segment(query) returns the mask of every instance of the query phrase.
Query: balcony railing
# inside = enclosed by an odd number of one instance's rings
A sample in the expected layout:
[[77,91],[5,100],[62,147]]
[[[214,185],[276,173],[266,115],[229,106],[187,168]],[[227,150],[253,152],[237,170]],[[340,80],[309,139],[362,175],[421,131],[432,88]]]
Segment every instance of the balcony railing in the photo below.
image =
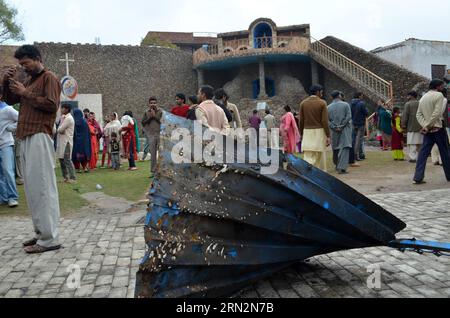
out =
[[290,51],[308,53],[310,46],[310,42],[308,38],[300,37],[277,37],[277,41],[275,42],[273,37],[261,37],[257,38],[254,38],[252,43],[250,43],[248,38],[244,39],[227,40],[222,42],[221,50],[219,50],[219,45],[210,45],[205,48],[207,52],[210,56],[225,55],[238,55],[257,50],[264,49],[264,50],[271,49],[275,51]]
[[243,39],[241,39],[229,40],[223,41],[223,45],[224,49],[228,49],[239,50],[239,49],[244,47],[247,48],[249,47],[249,39],[247,38]]

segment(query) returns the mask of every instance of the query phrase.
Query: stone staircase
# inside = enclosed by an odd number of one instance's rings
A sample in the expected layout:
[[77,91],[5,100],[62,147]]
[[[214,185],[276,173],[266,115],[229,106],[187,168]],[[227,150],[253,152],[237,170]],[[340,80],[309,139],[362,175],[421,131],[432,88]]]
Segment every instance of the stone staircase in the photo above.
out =
[[393,83],[384,79],[357,63],[321,41],[311,38],[314,41],[311,45],[310,50],[310,54],[313,59],[322,66],[340,77],[356,89],[364,93],[371,101],[375,103],[380,99],[388,101],[392,101],[394,97]]

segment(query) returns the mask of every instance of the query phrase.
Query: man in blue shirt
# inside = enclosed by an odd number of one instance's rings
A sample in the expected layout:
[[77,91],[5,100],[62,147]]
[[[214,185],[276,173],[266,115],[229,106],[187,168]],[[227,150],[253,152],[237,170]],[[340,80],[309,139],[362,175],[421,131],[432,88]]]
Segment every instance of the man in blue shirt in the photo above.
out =
[[351,104],[352,115],[354,130],[353,139],[354,137],[354,153],[356,161],[362,161],[364,158],[361,157],[362,149],[365,135],[366,123],[368,115],[368,111],[365,103],[363,100],[363,94],[359,92],[355,94]]

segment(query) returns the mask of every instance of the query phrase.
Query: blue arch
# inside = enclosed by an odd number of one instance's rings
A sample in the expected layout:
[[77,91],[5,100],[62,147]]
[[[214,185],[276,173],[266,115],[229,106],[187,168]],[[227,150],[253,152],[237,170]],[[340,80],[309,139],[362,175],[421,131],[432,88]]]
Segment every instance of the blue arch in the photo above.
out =
[[[268,23],[262,22],[258,24],[254,27],[253,35],[254,37],[254,48],[259,48],[261,47],[260,43],[256,40],[257,38],[268,37],[272,38],[272,30],[271,26]],[[272,47],[272,43],[270,43],[269,47]]]

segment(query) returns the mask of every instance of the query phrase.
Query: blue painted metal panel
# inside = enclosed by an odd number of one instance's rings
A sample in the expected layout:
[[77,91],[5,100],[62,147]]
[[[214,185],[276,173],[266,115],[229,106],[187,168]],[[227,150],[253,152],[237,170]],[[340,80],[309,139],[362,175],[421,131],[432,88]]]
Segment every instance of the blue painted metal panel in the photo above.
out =
[[[170,138],[172,130],[182,127],[192,130],[192,123],[165,113],[159,166],[150,193],[151,201],[145,227],[145,238],[148,249],[137,276],[136,297],[209,297],[224,296],[291,265],[314,256],[349,249],[379,246],[391,246],[398,233],[406,227],[404,223],[370,200],[336,179],[293,157],[288,157],[289,167],[287,171],[282,169],[273,175],[260,175],[261,164],[229,163],[227,167],[201,164],[172,164],[171,151],[174,145]],[[249,153],[245,162],[251,162],[253,155]]]
[[408,239],[410,240],[404,239],[406,240],[396,240],[389,243],[389,246],[395,248],[405,251],[409,250],[418,252],[419,253],[433,253],[437,255],[450,255],[450,243],[437,242],[429,241],[424,241],[413,239]]

